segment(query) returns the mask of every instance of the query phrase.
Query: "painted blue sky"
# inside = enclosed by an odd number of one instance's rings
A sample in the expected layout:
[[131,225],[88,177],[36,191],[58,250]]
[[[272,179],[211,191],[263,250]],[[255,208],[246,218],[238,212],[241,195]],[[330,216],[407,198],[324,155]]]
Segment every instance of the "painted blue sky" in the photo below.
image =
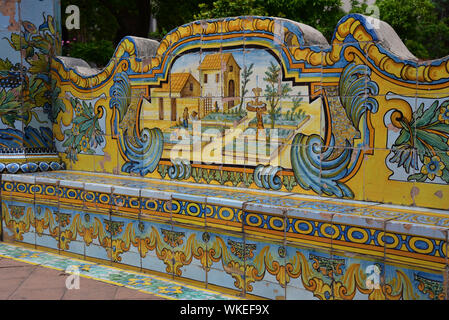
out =
[[[275,58],[266,50],[258,49],[249,49],[247,50],[223,50],[223,52],[230,52],[233,54],[234,58],[243,71],[245,64],[248,66],[252,63],[254,63],[253,73],[248,84],[249,92],[248,96],[253,94],[251,90],[257,86],[264,89],[266,85],[263,80],[265,76],[265,72],[270,64],[272,62],[279,65]],[[172,73],[189,72],[199,81],[199,74],[198,67],[200,63],[204,58],[205,55],[213,53],[211,52],[203,53],[202,55],[198,52],[194,53],[191,53],[184,55],[177,59],[172,68]],[[307,87],[294,87],[290,94],[293,95],[307,94]]]

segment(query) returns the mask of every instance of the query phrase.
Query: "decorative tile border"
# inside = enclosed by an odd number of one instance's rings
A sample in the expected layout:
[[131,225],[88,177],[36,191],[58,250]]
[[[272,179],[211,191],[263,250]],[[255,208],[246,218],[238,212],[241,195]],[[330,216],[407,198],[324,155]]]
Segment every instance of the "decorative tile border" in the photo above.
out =
[[[16,193],[26,196],[42,196],[57,197],[62,200],[74,200],[85,203],[118,206],[125,210],[129,209],[150,208],[146,202],[141,204],[137,202],[140,193],[141,198],[174,200],[210,204],[219,204],[223,206],[242,209],[245,204],[246,210],[261,212],[273,212],[278,211],[282,208],[288,208],[288,215],[305,212],[337,214],[343,214],[385,220],[393,219],[400,222],[441,227],[449,227],[449,217],[445,211],[425,208],[412,208],[397,206],[389,206],[384,204],[326,198],[311,196],[301,196],[282,193],[241,190],[237,188],[211,187],[206,188],[191,184],[157,181],[152,179],[123,177],[109,175],[80,172],[44,172],[31,175],[3,175],[2,182],[2,191]],[[96,189],[89,187],[93,182],[97,185]],[[44,189],[41,185],[47,185]],[[58,182],[59,186],[55,187]]]
[[33,162],[28,161],[24,162],[0,162],[0,173],[14,174],[17,173],[31,173],[40,171],[44,172],[50,170],[57,171],[65,169],[65,163],[61,162],[49,161],[39,161]]
[[[88,174],[85,181],[79,172],[76,181],[66,179],[73,175],[63,171],[43,174],[4,176],[2,187],[3,230],[7,239],[70,253],[141,270],[148,270],[201,282],[208,278],[212,285],[234,292],[274,299],[299,277],[303,280],[303,268],[315,268],[299,258],[317,255],[314,250],[339,253],[347,266],[351,256],[361,256],[352,264],[366,264],[372,259],[392,264],[389,268],[408,268],[407,290],[414,288],[415,271],[424,269],[439,273],[447,267],[447,228],[436,225],[434,218],[446,219],[441,212],[421,209],[410,209],[402,207],[386,208],[382,205],[354,202],[340,204],[325,198],[320,202],[318,197],[301,197],[282,194],[276,199],[273,193],[249,195],[265,199],[268,203],[224,201],[223,206],[215,195],[209,203],[209,196],[189,195],[191,189],[203,189],[175,183],[159,189],[150,179],[121,179],[98,175],[99,179],[94,183],[96,175]],[[395,219],[404,216],[427,217],[426,224]],[[332,296],[331,286],[320,297],[329,300]],[[271,289],[262,290],[264,282],[268,282]],[[352,286],[350,279],[345,279],[344,286]],[[277,205],[268,205],[270,197]],[[221,195],[232,197],[228,190]],[[220,189],[211,188],[212,192],[219,193]],[[316,264],[325,260],[316,257]],[[269,277],[275,277],[276,281],[268,281]]]
[[[446,263],[446,239],[447,229],[441,226],[442,222],[449,219],[440,214],[435,214],[439,224],[435,224],[435,219],[418,219],[421,213],[403,208],[397,209],[393,212],[358,203],[343,205],[325,199],[321,202],[314,198],[309,200],[293,197],[281,196],[277,198],[265,195],[254,195],[255,198],[272,201],[271,205],[249,202],[244,202],[236,208],[220,205],[212,205],[207,203],[207,195],[202,197],[189,195],[190,190],[195,188],[176,185],[168,185],[164,192],[170,196],[165,199],[157,199],[161,186],[149,181],[132,182],[134,187],[127,186],[129,195],[114,194],[114,182],[127,183],[125,179],[109,179],[103,176],[102,184],[109,181],[110,185],[84,182],[83,189],[58,186],[59,181],[65,181],[63,185],[70,185],[69,180],[59,180],[67,177],[66,173],[56,172],[52,175],[42,174],[34,176],[26,175],[4,176],[2,183],[3,199],[29,198],[38,203],[47,204],[53,202],[60,207],[76,205],[92,212],[103,212],[107,214],[129,214],[137,220],[140,215],[149,219],[157,219],[166,223],[177,222],[204,227],[208,226],[226,232],[246,232],[258,238],[268,237],[274,241],[288,241],[301,244],[306,241],[327,247],[331,241],[347,246],[351,251],[370,250],[378,254],[386,249],[404,259],[424,260],[439,264]],[[394,230],[385,230],[386,222],[396,222]],[[147,187],[146,191],[149,198],[143,197],[141,189],[136,187]],[[233,197],[225,190],[223,196]],[[79,174],[78,181],[82,181],[83,175]],[[407,219],[396,219],[403,217],[405,211]],[[150,191],[156,190],[154,197]],[[87,181],[94,176],[89,175]],[[373,218],[371,222],[365,218]]]

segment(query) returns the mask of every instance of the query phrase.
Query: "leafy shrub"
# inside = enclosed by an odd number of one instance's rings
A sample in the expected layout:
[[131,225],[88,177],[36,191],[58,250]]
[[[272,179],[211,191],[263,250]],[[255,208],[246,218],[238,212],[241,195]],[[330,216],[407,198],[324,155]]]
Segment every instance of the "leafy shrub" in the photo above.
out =
[[109,61],[114,53],[115,49],[112,42],[108,40],[101,40],[97,41],[93,41],[84,43],[82,42],[72,42],[63,48],[65,49],[64,55],[68,55],[72,57],[80,58],[84,60],[90,64],[94,63],[98,67],[102,67],[106,66]]

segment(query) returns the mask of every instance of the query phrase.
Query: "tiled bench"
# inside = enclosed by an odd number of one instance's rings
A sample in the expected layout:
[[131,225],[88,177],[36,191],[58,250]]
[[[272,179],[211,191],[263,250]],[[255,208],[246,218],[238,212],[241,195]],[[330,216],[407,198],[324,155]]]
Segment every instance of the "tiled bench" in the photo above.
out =
[[136,177],[66,171],[2,176],[2,235],[4,241],[14,242],[119,267],[148,272],[249,298],[296,299],[446,299],[447,243],[449,220],[447,212],[421,208],[413,208],[269,191],[254,191],[240,188],[172,182]]

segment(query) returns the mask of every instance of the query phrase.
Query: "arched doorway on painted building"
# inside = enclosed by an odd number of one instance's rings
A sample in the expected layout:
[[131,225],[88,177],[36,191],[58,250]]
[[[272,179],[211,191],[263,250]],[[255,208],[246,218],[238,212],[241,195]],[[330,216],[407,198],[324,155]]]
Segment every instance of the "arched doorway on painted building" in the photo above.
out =
[[[230,98],[234,98],[235,96],[235,85],[234,80],[230,79],[228,85],[228,97]],[[230,109],[234,107],[234,99],[229,99],[228,105],[228,109]]]

